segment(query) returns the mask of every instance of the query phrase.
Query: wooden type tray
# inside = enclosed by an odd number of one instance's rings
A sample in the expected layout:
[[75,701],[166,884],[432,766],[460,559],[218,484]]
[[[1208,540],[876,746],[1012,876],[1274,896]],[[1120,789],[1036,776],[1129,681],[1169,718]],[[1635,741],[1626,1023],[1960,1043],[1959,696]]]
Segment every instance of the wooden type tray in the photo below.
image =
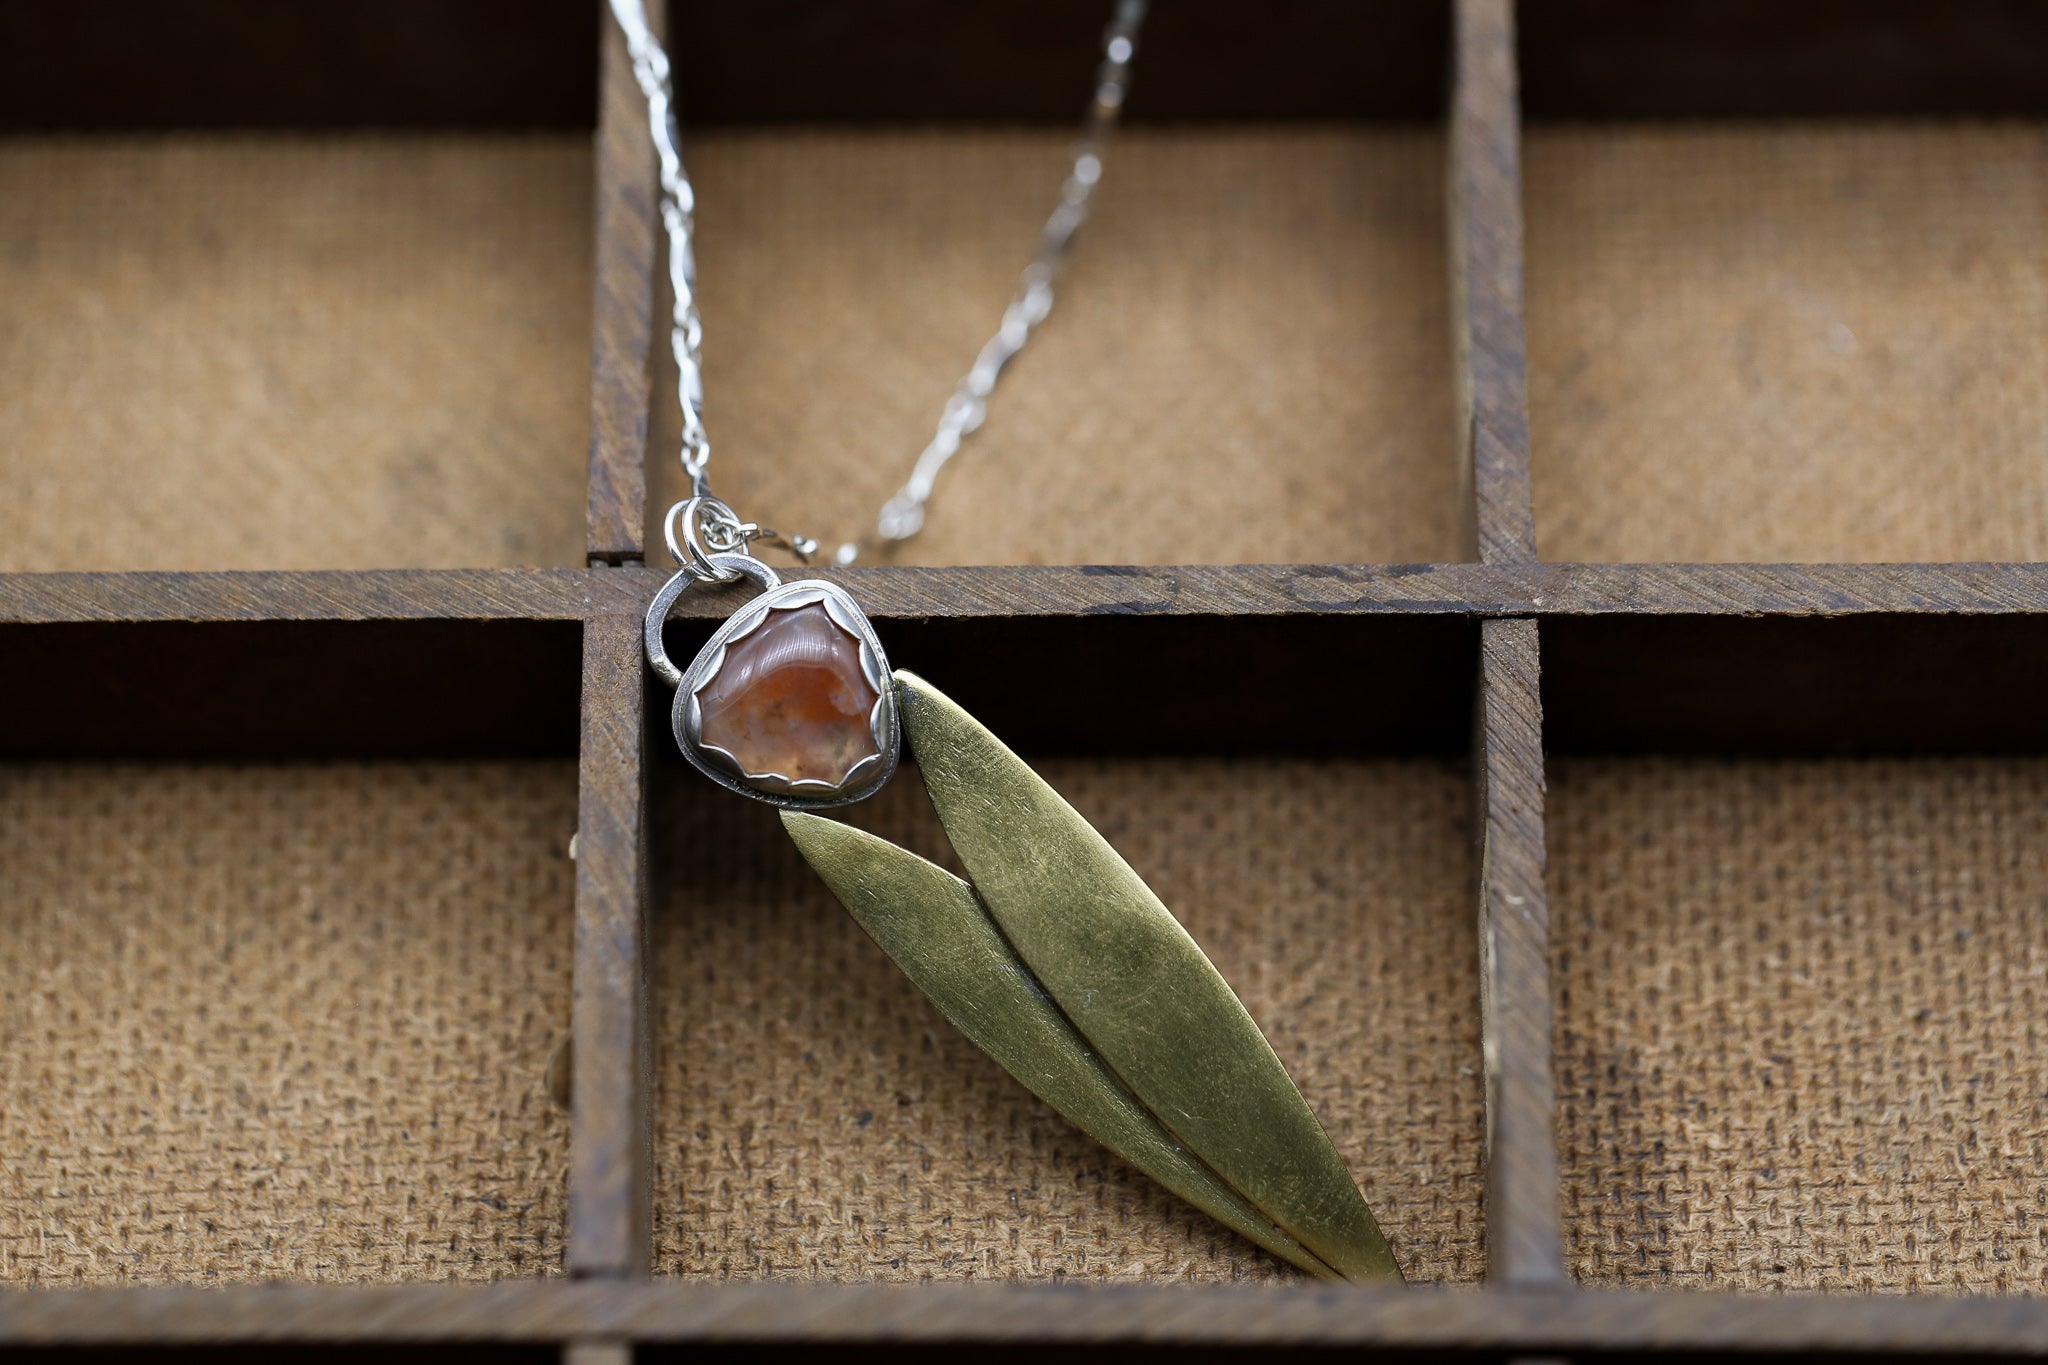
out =
[[[1522,279],[1521,88],[1534,112],[1569,116],[2039,114],[2048,24],[2025,6],[1860,3],[1639,6],[1546,0],[1516,9],[1504,0],[1273,7],[1318,57],[1223,69],[1234,6],[1166,3],[1148,39],[1147,105],[1157,117],[1448,118],[1448,253],[1468,522],[1466,557],[1453,563],[858,569],[839,574],[889,637],[1021,747],[1196,753],[1273,747],[1334,711],[1289,683],[1304,660],[1333,661],[1346,701],[1327,743],[1340,752],[1470,752],[1477,777],[1478,931],[1485,1097],[1485,1284],[1478,1289],[1330,1290],[1304,1287],[786,1284],[651,1279],[652,1063],[648,894],[649,685],[637,642],[643,605],[662,580],[644,545],[657,245],[652,157],[622,46],[592,6],[564,5],[514,19],[493,6],[445,4],[406,41],[422,52],[498,34],[487,62],[431,62],[432,78],[371,80],[389,53],[355,35],[406,28],[388,3],[250,26],[262,6],[227,6],[249,46],[223,41],[207,70],[151,85],[135,52],[106,99],[31,54],[55,48],[110,52],[63,7],[31,6],[0,40],[0,113],[12,127],[569,123],[598,108],[587,569],[0,574],[0,685],[9,757],[205,758],[577,753],[573,1089],[565,1278],[490,1284],[293,1285],[0,1292],[0,1345],[49,1350],[291,1344],[343,1354],[371,1345],[596,1361],[779,1344],[942,1350],[1090,1344],[1146,1351],[1374,1347],[1417,1358],[1630,1357],[1666,1352],[1994,1358],[2048,1350],[2048,1304],[2029,1298],[1789,1298],[1580,1289],[1565,1270],[1553,1070],[1553,961],[1545,875],[1545,750],[2038,752],[2048,737],[2037,681],[2048,655],[2048,566],[2037,564],[1574,564],[1540,560],[1532,511]],[[735,121],[1064,118],[1048,70],[1099,21],[1089,3],[959,8],[904,0],[868,35],[840,31],[830,6],[683,6],[672,16],[694,118]],[[1092,660],[1141,651],[1170,684],[1156,704],[1104,716],[1089,699],[1033,689],[1001,660],[1035,645]],[[330,46],[332,80],[267,77],[251,54],[279,31]],[[1226,745],[1208,724],[1215,707],[1247,694],[1264,701]],[[673,650],[728,608],[689,598]],[[776,53],[782,80],[740,80],[741,53]],[[567,43],[597,54],[581,76],[546,58]],[[1220,653],[1250,661],[1229,680],[1203,667]],[[122,663],[146,654],[152,680],[137,688]]]

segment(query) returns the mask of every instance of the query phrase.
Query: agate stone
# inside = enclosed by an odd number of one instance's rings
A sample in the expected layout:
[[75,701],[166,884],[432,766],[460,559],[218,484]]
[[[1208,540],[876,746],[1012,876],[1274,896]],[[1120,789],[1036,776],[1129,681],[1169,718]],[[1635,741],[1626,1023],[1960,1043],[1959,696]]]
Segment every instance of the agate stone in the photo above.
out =
[[698,690],[702,744],[728,753],[749,781],[778,777],[790,783],[809,780],[836,786],[843,784],[860,762],[879,755],[870,717],[880,696],[862,668],[860,640],[836,622],[821,602],[769,611],[759,626],[727,645],[723,664]]

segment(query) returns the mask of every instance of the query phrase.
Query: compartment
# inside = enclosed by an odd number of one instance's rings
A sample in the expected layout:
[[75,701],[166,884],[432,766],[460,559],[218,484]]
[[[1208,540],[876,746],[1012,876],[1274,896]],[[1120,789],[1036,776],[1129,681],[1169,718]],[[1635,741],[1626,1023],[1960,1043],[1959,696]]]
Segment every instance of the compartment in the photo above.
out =
[[[717,792],[678,764],[666,767],[656,809],[656,1273],[690,1278],[907,1280],[1000,1279],[1299,1281],[1299,1275],[1190,1209],[1075,1131],[961,1037],[868,940],[795,853],[771,811]],[[1113,841],[1172,907],[1242,996],[1337,1142],[1414,1281],[1473,1280],[1482,1273],[1482,1118],[1468,775],[1453,758],[1304,759],[1124,757],[1044,760],[1039,769]],[[856,822],[931,857],[949,856],[926,795],[909,768],[880,797],[851,809]]]
[[[1655,123],[1530,127],[1525,146],[1528,312],[1534,493],[1541,553],[1554,560],[1768,561],[2034,560],[2048,555],[2048,450],[2041,435],[2048,409],[2040,319],[2048,308],[2048,254],[2037,230],[2044,211],[2044,129],[2036,119],[2011,122],[1845,122]],[[1779,56],[1743,52],[1721,73],[1738,94]]]
[[200,9],[124,4],[86,16],[50,0],[29,0],[0,17],[0,451],[0,571],[580,565],[588,414],[597,13],[554,5],[506,11],[461,0],[334,10],[219,0]]
[[9,870],[0,906],[8,952],[0,957],[0,1139],[0,1281],[15,1285],[482,1279],[549,1275],[561,1269],[568,1121],[548,1101],[542,1074],[569,1013],[573,874],[566,846],[576,818],[574,764],[553,759],[504,762],[177,765],[18,763],[0,766],[0,860]]
[[1558,999],[1556,1067],[1568,1261],[1585,1284],[1653,1288],[2008,1292],[2048,1288],[2044,1226],[2048,1074],[2038,1020],[2048,916],[2048,759],[2019,757],[1889,759],[1561,758],[1551,764],[1550,881]]
[[[1094,211],[1059,282],[1054,311],[992,397],[988,421],[943,473],[925,532],[889,555],[901,563],[1159,563],[1443,561],[1458,558],[1459,494],[1445,263],[1441,132],[1397,125],[1144,126],[1154,55],[1149,48],[1135,70],[1130,125],[1112,142]],[[835,543],[871,532],[879,505],[903,483],[954,386],[997,323],[1067,168],[1071,129],[685,130],[698,196],[700,286],[716,488],[747,515]],[[650,544],[659,547],[659,517],[681,491],[671,373],[656,381]],[[1076,117],[1086,89],[1086,37],[1070,60]]]
[[[1109,148],[1103,186],[1043,329],[997,390],[987,423],[944,473],[925,533],[886,556],[902,564],[1444,561],[1461,553],[1441,167],[1449,6],[1408,0],[1372,8],[1289,0],[1249,23],[1235,7],[1205,1],[1154,8],[1145,26],[1124,128]],[[825,7],[672,6],[686,147],[698,194],[708,413],[719,491],[748,515],[834,543],[869,534],[881,503],[903,483],[958,381],[996,325],[1059,191],[1109,5],[1106,0],[985,4],[969,14],[909,0],[866,8],[856,23]],[[679,490],[671,377],[657,377],[650,513],[657,521]],[[762,51],[774,52],[783,80],[754,79]]]
[[1763,0],[1633,6],[1597,0],[1521,5],[1520,65],[1528,126],[1524,163],[1533,478],[1540,547],[1546,559],[1649,561],[2033,561],[2048,547],[2048,486],[2042,478],[2039,314],[2048,298],[2048,261],[2034,228],[2041,214],[2042,86],[2030,77],[2048,54],[2048,23],[2036,8],[1986,0],[1927,6],[1892,0],[1826,0],[1791,11]]
[[23,135],[0,140],[0,495],[0,571],[581,565],[589,381],[592,160],[587,133],[328,132]]

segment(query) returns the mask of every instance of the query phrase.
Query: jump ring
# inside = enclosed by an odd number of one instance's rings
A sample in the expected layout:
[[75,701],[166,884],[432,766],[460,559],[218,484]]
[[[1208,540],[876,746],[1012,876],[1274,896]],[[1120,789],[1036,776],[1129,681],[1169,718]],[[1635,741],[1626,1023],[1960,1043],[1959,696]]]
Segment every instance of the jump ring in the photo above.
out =
[[[717,499],[707,496],[697,496],[672,504],[664,520],[664,539],[674,562],[687,568],[702,580],[726,583],[734,581],[738,574],[730,569],[722,569],[713,563],[716,558],[748,555],[743,525],[729,507]],[[734,547],[726,548],[705,544],[700,537],[700,517],[707,512],[720,524],[729,526],[739,533]]]
[[682,671],[669,659],[663,638],[663,628],[675,602],[690,588],[704,582],[733,582],[745,576],[766,592],[780,586],[781,578],[770,565],[748,553],[710,555],[706,558],[705,573],[690,565],[679,568],[650,601],[644,624],[644,644],[649,663],[670,687],[681,687]]

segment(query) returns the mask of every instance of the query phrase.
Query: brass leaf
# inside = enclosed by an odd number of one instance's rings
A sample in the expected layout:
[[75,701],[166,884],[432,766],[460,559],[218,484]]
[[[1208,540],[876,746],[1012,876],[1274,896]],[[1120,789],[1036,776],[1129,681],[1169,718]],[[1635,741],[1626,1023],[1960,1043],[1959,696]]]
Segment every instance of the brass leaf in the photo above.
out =
[[961,1032],[1038,1096],[1086,1133],[1192,1204],[1276,1255],[1325,1278],[1337,1278],[1332,1270],[1265,1218],[1181,1146],[1114,1076],[1047,996],[1001,936],[969,884],[915,854],[850,826],[813,815],[785,810],[781,817],[799,850],[862,927]]
[[1399,1280],[1399,1267],[1338,1152],[1249,1014],[1195,942],[1101,835],[1018,757],[955,703],[913,673],[894,674],[906,735],[950,841],[967,869],[974,890],[1008,943],[1104,1064],[1182,1144],[1267,1217],[1349,1280]]

